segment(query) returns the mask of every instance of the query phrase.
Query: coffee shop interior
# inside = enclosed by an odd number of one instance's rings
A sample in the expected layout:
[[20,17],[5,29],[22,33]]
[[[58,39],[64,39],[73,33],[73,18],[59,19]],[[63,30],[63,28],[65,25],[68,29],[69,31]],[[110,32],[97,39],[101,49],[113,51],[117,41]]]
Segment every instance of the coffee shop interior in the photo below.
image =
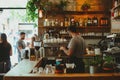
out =
[[[6,67],[5,62],[3,65],[0,60],[0,80],[34,80],[32,79],[39,80],[59,80],[61,79],[66,80],[70,79],[71,80],[105,80],[103,79],[110,80],[114,79],[116,80],[120,80],[120,0],[8,0],[0,0],[0,36],[2,40],[2,35],[4,32],[7,36],[7,41],[10,43],[12,51],[12,56],[10,56],[11,67],[9,71],[4,71]],[[72,41],[74,37],[70,36],[70,26],[75,29],[80,36],[81,36],[85,43],[85,48],[84,52],[79,59],[84,62],[84,72],[79,72],[76,70],[82,67],[77,67],[77,63],[72,60],[76,60],[65,53],[70,52],[60,48],[63,46],[69,50],[69,46],[73,46]],[[22,32],[26,33],[25,34],[25,39],[23,40],[25,43],[25,48],[21,52],[21,56],[23,56],[20,61],[18,60],[19,56],[18,47],[17,43],[19,40]],[[1,55],[4,54],[0,48]],[[0,54],[0,59],[2,57]]]

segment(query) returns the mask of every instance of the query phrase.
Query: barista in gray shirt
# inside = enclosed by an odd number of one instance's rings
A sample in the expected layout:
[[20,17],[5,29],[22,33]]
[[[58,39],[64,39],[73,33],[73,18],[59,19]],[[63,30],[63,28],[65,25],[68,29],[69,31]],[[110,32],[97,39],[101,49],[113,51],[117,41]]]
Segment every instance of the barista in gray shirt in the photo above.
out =
[[18,54],[18,62],[20,62],[23,58],[24,53],[25,51],[24,50],[26,46],[24,41],[23,41],[25,38],[25,33],[23,32],[20,33],[20,38],[17,42],[17,46]]
[[67,48],[62,46],[61,48],[60,46],[60,50],[63,50],[65,54],[69,56],[71,62],[73,63],[73,61],[76,66],[76,70],[75,68],[76,71],[74,72],[84,72],[84,63],[82,57],[83,54],[85,54],[85,49],[86,49],[85,45],[85,41],[84,40],[77,31],[76,26],[69,26],[68,28],[68,32],[69,34],[72,38],[69,43]]

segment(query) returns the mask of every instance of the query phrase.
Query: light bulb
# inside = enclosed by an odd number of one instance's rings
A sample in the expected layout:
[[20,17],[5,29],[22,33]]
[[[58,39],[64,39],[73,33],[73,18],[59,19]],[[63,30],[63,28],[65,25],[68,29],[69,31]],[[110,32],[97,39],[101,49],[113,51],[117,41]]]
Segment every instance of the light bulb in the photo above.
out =
[[42,18],[43,16],[43,11],[41,10],[39,10],[39,18]]

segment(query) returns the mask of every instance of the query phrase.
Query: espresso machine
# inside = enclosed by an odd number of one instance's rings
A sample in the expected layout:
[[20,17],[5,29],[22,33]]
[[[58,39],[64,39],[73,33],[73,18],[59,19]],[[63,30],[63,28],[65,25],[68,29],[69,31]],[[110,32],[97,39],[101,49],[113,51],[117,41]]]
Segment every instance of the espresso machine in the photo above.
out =
[[114,59],[115,65],[116,63],[116,68],[117,70],[115,71],[120,72],[120,34],[112,34],[107,36],[106,37],[103,41],[102,41],[99,43],[101,47],[101,48],[104,56],[104,54],[107,56],[112,56]]

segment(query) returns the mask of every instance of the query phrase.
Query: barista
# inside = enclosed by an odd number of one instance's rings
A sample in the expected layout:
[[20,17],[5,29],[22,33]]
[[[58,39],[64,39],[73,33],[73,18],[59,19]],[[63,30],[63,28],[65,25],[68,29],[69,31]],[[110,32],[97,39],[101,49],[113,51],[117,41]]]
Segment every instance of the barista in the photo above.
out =
[[85,52],[85,41],[84,40],[77,31],[76,26],[69,26],[68,28],[68,32],[69,34],[72,38],[69,43],[67,48],[63,46],[60,47],[60,50],[63,50],[66,55],[68,56],[70,61],[68,61],[75,64],[75,70],[73,71],[78,72],[84,72],[84,63],[82,57],[82,56]]

